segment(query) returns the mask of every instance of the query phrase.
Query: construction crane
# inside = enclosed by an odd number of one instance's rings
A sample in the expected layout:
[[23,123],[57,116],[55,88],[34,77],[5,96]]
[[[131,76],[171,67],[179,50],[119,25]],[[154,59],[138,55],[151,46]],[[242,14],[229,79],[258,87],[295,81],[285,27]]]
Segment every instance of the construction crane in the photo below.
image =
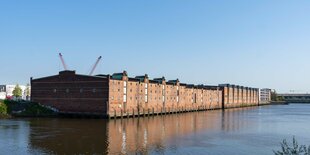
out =
[[66,69],[67,71],[67,66],[65,62],[61,53],[59,53],[59,57],[61,61],[65,71]]
[[90,73],[88,74],[91,75],[92,75],[96,68],[98,64],[102,58],[102,56],[99,56],[97,60],[93,66]]

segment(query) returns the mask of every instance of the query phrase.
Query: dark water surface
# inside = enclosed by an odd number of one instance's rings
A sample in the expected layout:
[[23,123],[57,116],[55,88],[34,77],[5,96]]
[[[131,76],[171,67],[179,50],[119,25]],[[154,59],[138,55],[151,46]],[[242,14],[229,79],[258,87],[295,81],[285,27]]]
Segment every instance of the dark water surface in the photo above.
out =
[[292,140],[293,134],[299,142],[303,144],[310,144],[310,104],[291,104],[289,105],[276,105],[238,109],[234,109],[222,111],[215,111],[199,112],[141,118],[119,120],[87,119],[36,118],[24,119],[0,120],[0,154],[110,154],[208,154],[212,155],[231,154],[245,155],[254,154],[273,154],[272,150],[280,150],[279,142],[284,138]]

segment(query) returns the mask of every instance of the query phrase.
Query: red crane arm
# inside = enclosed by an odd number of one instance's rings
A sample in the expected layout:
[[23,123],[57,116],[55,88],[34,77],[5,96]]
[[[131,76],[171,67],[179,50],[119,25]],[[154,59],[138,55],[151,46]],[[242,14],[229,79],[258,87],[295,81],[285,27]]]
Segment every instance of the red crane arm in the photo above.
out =
[[98,58],[93,67],[92,68],[91,73],[90,71],[89,75],[92,75],[96,68],[98,64],[102,58],[102,56],[98,57]]
[[59,53],[59,56],[61,60],[62,64],[64,68],[64,70],[67,70],[67,66],[65,62],[61,53]]

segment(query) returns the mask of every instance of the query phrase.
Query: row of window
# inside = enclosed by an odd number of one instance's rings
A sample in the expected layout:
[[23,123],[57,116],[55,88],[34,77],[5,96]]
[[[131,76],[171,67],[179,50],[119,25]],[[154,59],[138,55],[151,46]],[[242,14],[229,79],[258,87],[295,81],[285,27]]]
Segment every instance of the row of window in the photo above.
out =
[[[120,85],[121,83],[119,80],[117,83],[113,81],[112,80],[112,85],[116,85],[116,84]],[[160,87],[160,85],[152,84],[148,84],[151,86],[149,87],[153,87],[153,85],[156,87]],[[132,84],[134,83],[129,83],[130,86],[134,85]],[[140,86],[143,86],[143,83],[140,83]],[[173,88],[175,86],[170,86],[170,88]],[[138,83],[134,84],[137,86],[138,86]],[[177,91],[179,89],[178,85],[177,87]],[[166,87],[169,88],[168,84]],[[146,82],[145,85],[148,85]],[[163,85],[162,85],[163,87],[165,86]],[[124,83],[126,82],[125,80]]]
[[[170,100],[169,97],[166,97],[166,100],[169,101],[169,100],[171,101],[175,101],[179,102],[179,98],[178,96],[176,97],[170,97]],[[161,100],[161,97],[154,97],[154,101],[155,100]],[[134,97],[135,100],[138,100],[139,97]],[[189,101],[194,100],[194,96],[193,98],[189,99]],[[209,99],[211,103],[213,99],[211,98],[209,98]],[[145,96],[145,101],[148,99],[147,96]],[[114,98],[112,95],[111,100],[114,100]],[[118,97],[119,102],[121,99],[121,97]],[[133,100],[133,97],[130,97],[130,100]],[[153,99],[151,96],[149,99],[151,100]],[[142,97],[140,97],[140,100],[142,100]],[[203,102],[203,99],[201,99],[201,102]],[[215,101],[218,101],[218,99],[215,99]],[[186,100],[185,96],[183,99]],[[124,102],[126,102],[125,99]],[[125,98],[127,98],[126,96]]]
[[[173,94],[180,94],[177,96],[181,95],[185,94],[183,93],[185,92],[177,92]],[[208,93],[203,95],[204,96],[205,96],[211,95],[211,92]],[[193,93],[189,94],[186,95],[189,96],[190,96],[195,94]],[[145,92],[146,95],[148,92],[146,87]],[[117,92],[120,92],[121,89],[118,89]],[[169,91],[166,91],[166,94],[169,94]],[[140,90],[141,93],[143,93],[143,90]],[[155,91],[155,95],[157,93],[156,89]],[[114,89],[112,89],[112,92],[114,92]],[[132,92],[132,89],[130,89],[130,92]],[[153,93],[153,91],[150,91],[150,93]],[[126,91],[125,87],[124,90],[125,91]],[[159,93],[161,93],[160,90]]]
[[[92,91],[94,93],[98,92],[97,91],[97,90],[98,89],[94,88],[89,91]],[[70,93],[70,89],[68,88],[66,89],[65,90],[66,93]],[[54,89],[53,90],[54,93],[60,92],[60,90]],[[83,93],[85,90],[81,88],[79,91],[81,93]]]

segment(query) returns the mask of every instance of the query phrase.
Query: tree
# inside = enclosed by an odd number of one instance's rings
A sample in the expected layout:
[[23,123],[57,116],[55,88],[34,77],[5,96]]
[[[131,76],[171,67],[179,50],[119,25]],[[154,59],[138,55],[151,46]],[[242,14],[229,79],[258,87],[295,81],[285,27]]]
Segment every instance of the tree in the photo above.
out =
[[13,92],[13,96],[17,98],[23,97],[22,96],[22,90],[18,84],[17,84],[14,89]]
[[26,88],[25,93],[27,100],[29,99],[31,91],[30,93],[30,84],[27,84]]
[[277,93],[274,89],[272,92],[271,90],[271,100],[274,101],[278,101],[278,98]]

